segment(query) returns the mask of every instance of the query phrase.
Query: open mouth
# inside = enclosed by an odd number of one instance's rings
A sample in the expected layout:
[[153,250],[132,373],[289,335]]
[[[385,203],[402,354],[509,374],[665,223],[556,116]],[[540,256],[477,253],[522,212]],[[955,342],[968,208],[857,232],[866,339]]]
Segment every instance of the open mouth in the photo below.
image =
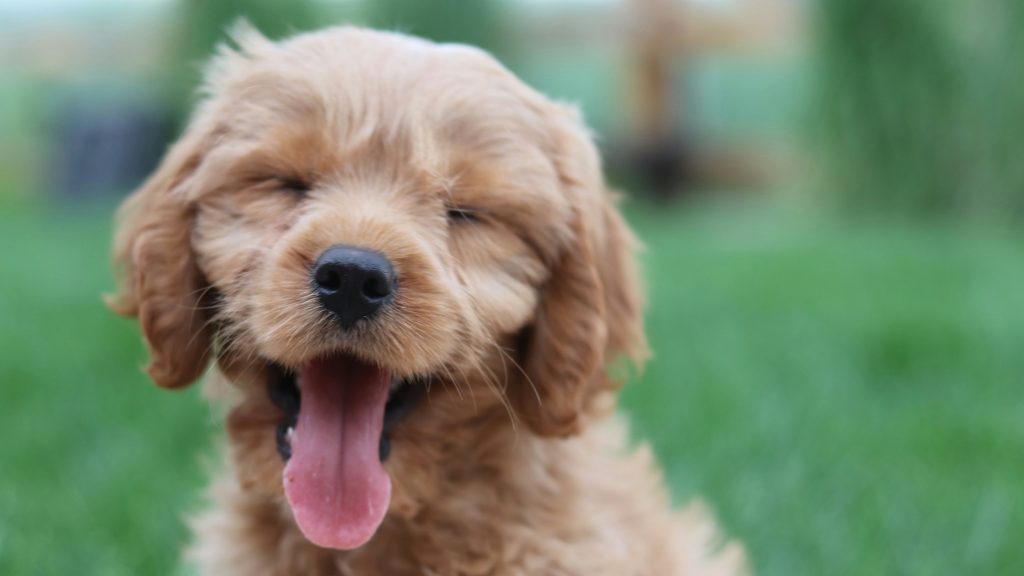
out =
[[323,547],[349,549],[362,545],[373,535],[383,518],[390,500],[391,482],[381,463],[389,457],[391,430],[413,409],[423,387],[417,379],[397,380],[387,370],[348,355],[335,355],[313,361],[297,373],[276,369],[267,387],[271,400],[286,416],[276,430],[277,450],[286,462],[283,479],[285,493],[299,527],[310,541]]
[[[272,375],[268,383],[268,392],[272,403],[284,413],[285,417],[276,429],[276,442],[277,450],[282,459],[286,461],[291,458],[291,445],[301,404],[301,395],[296,380],[296,375],[274,365]],[[409,378],[407,379],[392,379],[386,404],[384,410],[384,417],[378,452],[380,461],[385,463],[390,453],[390,434],[395,425],[402,421],[415,408],[425,388],[425,378]]]

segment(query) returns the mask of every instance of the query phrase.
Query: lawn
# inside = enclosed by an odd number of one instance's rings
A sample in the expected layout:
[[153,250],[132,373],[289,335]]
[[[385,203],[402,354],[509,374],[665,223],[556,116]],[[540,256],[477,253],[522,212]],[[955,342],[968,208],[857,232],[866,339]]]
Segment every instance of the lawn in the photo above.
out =
[[[651,293],[649,333],[656,355],[639,381],[628,386],[624,401],[638,438],[652,441],[661,457],[679,503],[699,494],[717,511],[726,532],[745,543],[758,573],[772,576],[990,574],[1024,574],[1024,553],[1018,544],[1024,522],[1024,233],[888,221],[844,223],[792,214],[778,207],[692,206],[669,209],[637,206],[629,214],[650,248],[645,258]],[[217,422],[194,390],[176,394],[155,389],[138,371],[144,357],[135,326],[106,312],[98,296],[112,286],[107,267],[107,211],[96,208],[77,214],[5,209],[0,216],[0,244],[6,249],[0,274],[0,376],[5,392],[0,424],[0,574],[173,574],[186,535],[181,512],[196,505]]]

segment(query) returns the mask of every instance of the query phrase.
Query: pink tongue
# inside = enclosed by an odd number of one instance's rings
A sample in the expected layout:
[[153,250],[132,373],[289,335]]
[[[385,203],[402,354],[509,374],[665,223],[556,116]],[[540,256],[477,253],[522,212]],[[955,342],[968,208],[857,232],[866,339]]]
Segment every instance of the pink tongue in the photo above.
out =
[[348,549],[359,547],[370,539],[382,521],[390,501],[391,483],[379,460],[379,446],[390,377],[386,371],[350,357],[340,356],[314,361],[300,373],[298,380],[301,396],[301,407],[291,443],[291,456],[284,470],[284,489],[294,516],[303,534],[314,544],[327,548]]

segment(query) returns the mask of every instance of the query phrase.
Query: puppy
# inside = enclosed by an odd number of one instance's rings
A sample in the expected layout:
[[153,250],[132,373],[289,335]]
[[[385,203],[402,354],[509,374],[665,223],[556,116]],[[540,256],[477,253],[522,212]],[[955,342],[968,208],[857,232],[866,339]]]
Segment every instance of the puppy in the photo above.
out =
[[150,352],[148,374],[158,386],[181,389],[199,378],[211,362],[217,366],[207,385],[229,398],[226,465],[210,490],[211,507],[193,520],[192,558],[206,575],[652,575],[735,574],[745,571],[741,549],[718,541],[712,520],[697,505],[673,514],[648,448],[628,448],[625,428],[609,418],[619,382],[609,367],[625,359],[639,365],[646,353],[633,239],[603,183],[598,155],[576,111],[545,99],[480,50],[356,28],[334,28],[274,43],[245,28],[235,34],[238,49],[221,48],[207,72],[204,96],[184,134],[146,183],[122,205],[114,250],[122,281],[110,305],[121,314],[137,317]]

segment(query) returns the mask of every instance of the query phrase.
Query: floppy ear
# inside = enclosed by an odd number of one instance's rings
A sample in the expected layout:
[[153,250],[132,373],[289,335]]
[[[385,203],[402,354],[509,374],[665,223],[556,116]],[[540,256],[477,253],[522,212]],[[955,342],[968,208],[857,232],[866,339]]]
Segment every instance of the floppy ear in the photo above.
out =
[[192,210],[188,192],[190,178],[200,163],[203,155],[202,136],[187,133],[167,154],[154,174],[123,203],[118,213],[118,225],[114,245],[114,265],[121,273],[118,293],[107,299],[108,305],[117,313],[127,316],[137,316],[150,352],[150,360],[146,370],[154,382],[161,387],[178,388],[190,384],[202,374],[208,364],[211,336],[203,309],[204,280],[195,263],[190,242]]
[[646,356],[646,344],[643,334],[642,305],[635,261],[636,240],[617,211],[612,194],[605,188],[598,153],[575,111],[561,110],[554,122],[556,149],[554,160],[563,189],[573,206],[568,242],[552,267],[549,279],[543,288],[535,322],[525,336],[524,372],[528,381],[514,390],[514,398],[520,415],[538,435],[567,436],[579,431],[584,417],[612,404],[609,392],[618,388],[621,382],[608,372],[609,364],[624,356],[639,366]]

